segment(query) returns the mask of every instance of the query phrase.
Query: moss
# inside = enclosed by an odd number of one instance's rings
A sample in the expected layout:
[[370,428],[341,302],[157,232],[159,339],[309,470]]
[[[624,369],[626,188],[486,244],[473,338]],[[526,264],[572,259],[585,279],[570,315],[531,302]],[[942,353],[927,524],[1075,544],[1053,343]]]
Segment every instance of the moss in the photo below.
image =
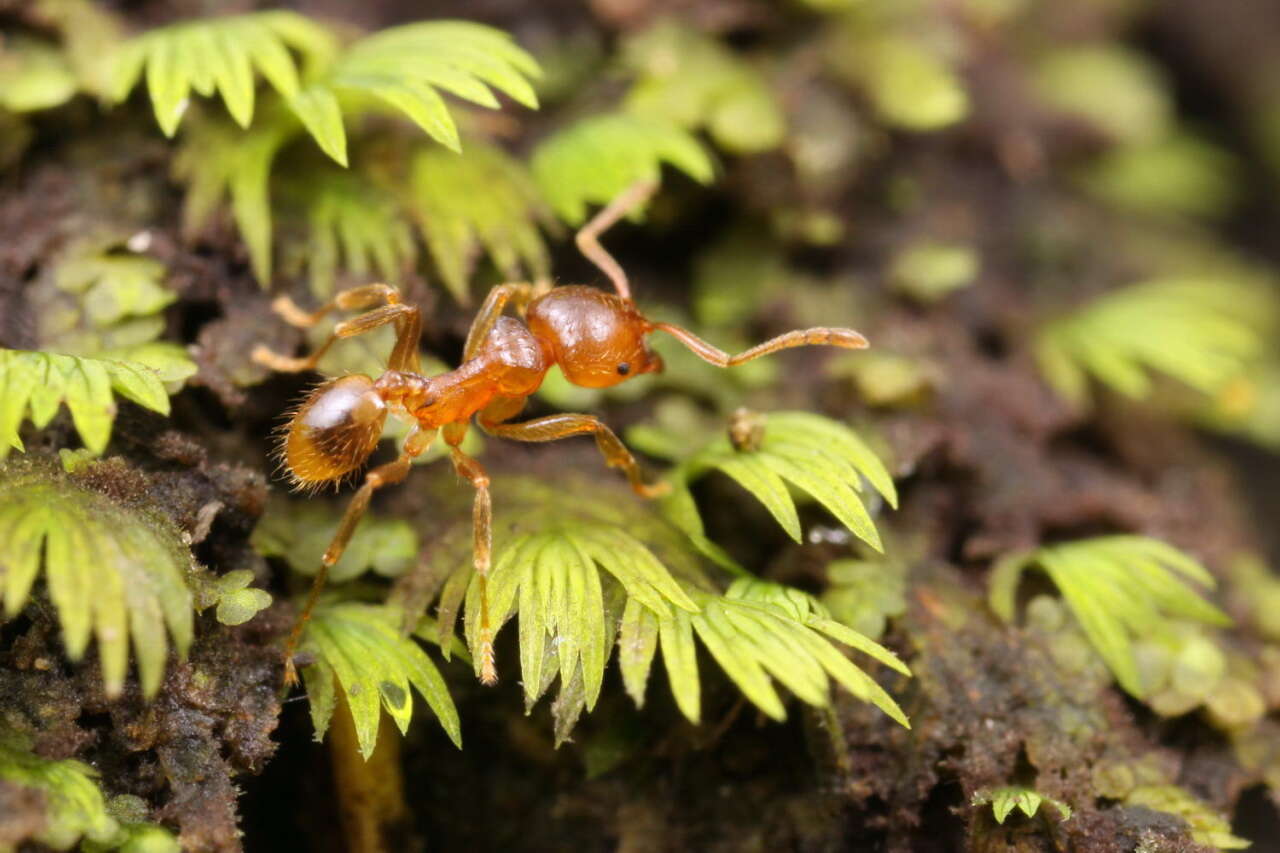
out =
[[[443,4],[432,15],[485,18],[495,30],[454,29],[448,48],[488,38],[457,75],[417,81],[463,97],[438,104],[389,92],[381,61],[417,70],[423,30],[375,32],[422,16],[403,0],[374,0],[338,14],[315,3],[219,20],[263,47],[240,80],[138,68],[109,85],[116,43],[161,27],[199,59],[198,4],[47,2],[7,4],[0,30],[0,102],[0,347],[92,358],[135,337],[186,354],[197,369],[163,416],[101,395],[95,413],[43,410],[17,434],[54,481],[92,497],[106,532],[145,515],[199,563],[187,659],[166,657],[154,700],[130,673],[110,700],[95,656],[68,658],[54,601],[40,582],[0,628],[0,726],[20,733],[36,761],[93,765],[110,818],[122,826],[160,825],[189,850],[358,846],[539,849],[1201,850],[1249,833],[1223,823],[1248,788],[1280,787],[1280,669],[1268,535],[1274,372],[1275,273],[1249,253],[1277,223],[1263,196],[1274,18],[1265,3],[1233,5],[1231,28],[1207,4],[1012,0],[711,3]],[[736,656],[686,643],[669,678],[625,593],[608,566],[571,573],[600,588],[524,611],[498,639],[503,682],[482,690],[458,658],[467,623],[472,491],[436,456],[373,498],[374,535],[341,570],[332,605],[377,613],[379,641],[435,659],[467,746],[459,752],[421,705],[404,734],[386,724],[372,764],[363,763],[383,703],[406,721],[399,669],[362,697],[363,717],[314,747],[306,703],[282,701],[280,647],[345,494],[304,500],[272,486],[272,430],[313,377],[269,373],[249,357],[259,343],[283,352],[317,343],[277,320],[263,285],[311,307],[339,288],[389,277],[422,312],[431,371],[456,363],[473,311],[461,303],[507,277],[593,283],[602,277],[572,250],[569,230],[637,177],[662,184],[643,215],[606,235],[646,311],[736,346],[802,326],[857,326],[873,349],[840,357],[806,349],[727,372],[666,349],[668,373],[602,393],[549,380],[527,414],[597,413],[639,450],[654,480],[713,441],[722,462],[765,461],[778,418],[732,420],[733,411],[818,413],[867,440],[898,500],[893,512],[813,440],[800,486],[841,482],[824,507],[783,484],[751,490],[713,464],[691,474],[670,504],[642,503],[584,438],[535,448],[493,439],[470,445],[491,474],[499,536],[571,564],[572,529],[607,529],[652,554],[683,592],[727,619],[735,572],[787,590],[768,605],[802,627],[815,599],[905,661],[910,680],[854,655],[911,721],[910,731],[839,689],[820,702],[812,670],[741,638]],[[1208,596],[1234,623],[1220,627],[1169,621],[1131,636],[1136,700],[1122,691],[1059,588],[1030,572],[1014,590],[1010,623],[995,618],[984,598],[994,562],[1010,554],[1121,534],[1155,537],[1194,557],[1218,582]],[[0,778],[0,846],[31,844],[48,824],[48,797]],[[997,815],[971,798],[1012,789],[1052,797],[1074,810]],[[390,347],[375,335],[335,347],[325,368],[378,372]],[[622,636],[620,678],[603,662]],[[336,652],[309,644],[300,666]],[[886,548],[872,559],[857,533]]]

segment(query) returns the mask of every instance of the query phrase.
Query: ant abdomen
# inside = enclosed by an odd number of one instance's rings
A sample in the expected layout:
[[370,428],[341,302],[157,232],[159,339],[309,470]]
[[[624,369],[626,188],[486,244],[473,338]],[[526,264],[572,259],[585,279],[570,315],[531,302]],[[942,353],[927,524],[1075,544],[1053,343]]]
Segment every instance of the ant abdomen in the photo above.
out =
[[387,413],[387,404],[375,389],[373,380],[363,375],[349,375],[328,381],[317,387],[297,411],[290,422],[283,446],[284,463],[295,483],[303,487],[339,480],[362,465],[375,448],[381,436]]

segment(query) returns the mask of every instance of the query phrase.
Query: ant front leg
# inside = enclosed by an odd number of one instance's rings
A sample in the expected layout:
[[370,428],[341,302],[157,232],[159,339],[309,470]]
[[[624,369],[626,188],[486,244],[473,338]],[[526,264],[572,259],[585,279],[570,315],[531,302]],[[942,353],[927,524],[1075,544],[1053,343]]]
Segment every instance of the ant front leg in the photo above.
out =
[[298,679],[293,659],[305,628],[310,619],[327,580],[328,571],[341,557],[368,506],[373,493],[377,489],[403,480],[410,470],[412,459],[427,450],[435,436],[435,431],[414,431],[406,438],[400,455],[396,460],[368,471],[362,485],[352,498],[328,547],[322,557],[320,568],[313,582],[303,609],[292,629],[285,645],[285,682],[288,687],[296,684]]
[[603,271],[613,284],[619,296],[627,300],[631,299],[627,275],[617,262],[599,242],[599,237],[608,229],[641,206],[651,197],[657,186],[653,181],[642,180],[632,185],[607,205],[576,234],[576,243],[580,251]]
[[529,302],[551,289],[547,281],[539,281],[534,283],[518,282],[500,284],[491,289],[485,301],[472,321],[465,344],[463,358],[464,362],[473,358],[480,348],[508,303],[514,300],[518,310],[522,313]]
[[299,372],[313,369],[330,347],[338,340],[362,334],[390,323],[396,326],[396,342],[388,362],[388,369],[406,372],[419,372],[418,346],[421,335],[421,317],[418,307],[403,304],[397,288],[384,284],[371,284],[339,292],[332,300],[311,313],[304,312],[285,295],[273,301],[273,310],[290,324],[302,328],[311,328],[334,309],[364,309],[383,302],[383,306],[336,325],[328,339],[308,356],[297,358],[281,355],[262,345],[255,348],[251,356],[254,361],[281,372]]
[[612,430],[595,416],[582,414],[557,414],[517,424],[499,423],[482,413],[480,424],[484,431],[495,436],[526,442],[547,442],[584,434],[592,434],[608,466],[622,469],[636,493],[647,498],[659,497],[667,493],[671,486],[667,483],[645,484],[638,462]]
[[467,422],[449,424],[444,427],[444,438],[450,449],[451,459],[457,474],[470,482],[475,489],[473,509],[473,565],[479,584],[480,610],[480,681],[486,685],[494,685],[498,680],[496,668],[492,626],[489,609],[488,580],[492,558],[492,507],[488,475],[478,461],[466,454],[459,447],[468,429]]

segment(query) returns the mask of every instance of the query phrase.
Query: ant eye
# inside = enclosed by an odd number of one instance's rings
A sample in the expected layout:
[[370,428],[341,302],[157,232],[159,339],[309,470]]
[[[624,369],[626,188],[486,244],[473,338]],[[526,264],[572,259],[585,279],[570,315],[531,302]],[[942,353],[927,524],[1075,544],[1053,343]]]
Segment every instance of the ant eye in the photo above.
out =
[[619,363],[616,369],[618,374],[625,376],[629,374],[631,369],[631,365],[627,362]]

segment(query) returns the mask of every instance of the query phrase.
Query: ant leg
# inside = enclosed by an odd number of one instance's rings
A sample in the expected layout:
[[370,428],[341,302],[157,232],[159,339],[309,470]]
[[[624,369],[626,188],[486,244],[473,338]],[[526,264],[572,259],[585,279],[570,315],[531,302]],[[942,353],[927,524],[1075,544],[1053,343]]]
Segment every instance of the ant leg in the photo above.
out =
[[485,432],[499,437],[528,442],[547,442],[582,434],[592,434],[608,466],[622,469],[635,492],[644,497],[657,497],[667,493],[670,487],[668,483],[645,484],[638,464],[634,457],[612,430],[595,416],[582,414],[557,414],[517,424],[503,424],[484,418],[483,413],[479,424]]
[[380,487],[398,482],[406,476],[410,469],[412,459],[423,452],[430,444],[436,433],[432,430],[427,432],[413,432],[405,441],[401,454],[396,460],[368,471],[363,484],[350,501],[334,536],[322,557],[320,568],[313,582],[303,609],[292,629],[285,645],[285,683],[290,687],[298,681],[293,658],[305,628],[311,617],[327,579],[328,570],[340,559],[368,505],[374,491]]
[[[298,358],[281,355],[262,345],[256,347],[251,356],[255,362],[283,372],[298,372],[313,369],[330,347],[338,340],[355,336],[390,323],[396,326],[396,342],[388,362],[388,369],[406,372],[419,372],[418,346],[421,335],[421,317],[418,307],[400,303],[398,293],[387,285],[371,285],[340,294],[334,301],[310,315],[299,313],[295,316],[288,316],[283,312],[297,308],[281,309],[278,303],[275,307],[292,325],[313,325],[334,307],[359,307],[361,303],[355,298],[339,302],[345,294],[354,294],[358,297],[366,297],[374,293],[387,300],[388,304],[336,325],[333,332],[325,342],[308,356]],[[372,288],[386,289],[387,293]]]
[[621,267],[599,242],[600,235],[613,225],[642,205],[650,198],[657,186],[656,182],[642,180],[632,185],[607,205],[576,234],[576,243],[580,251],[603,271],[612,282],[619,296],[627,300],[631,299],[627,276]]
[[300,308],[286,295],[278,296],[272,303],[272,310],[291,325],[301,328],[309,328],[314,326],[334,309],[355,310],[370,308],[382,303],[389,305],[401,303],[399,291],[394,287],[380,282],[351,288],[338,292],[331,300],[312,312],[307,312]]
[[445,429],[445,438],[450,447],[451,460],[458,475],[468,480],[476,490],[473,508],[473,565],[479,581],[480,611],[480,681],[486,685],[494,685],[498,679],[496,669],[492,627],[490,619],[488,589],[488,579],[491,566],[492,544],[492,508],[488,475],[478,461],[464,453],[458,446],[465,434],[467,424],[449,424]]
[[820,327],[788,332],[757,345],[741,353],[732,356],[698,337],[684,328],[665,323],[655,323],[651,328],[666,332],[676,338],[696,355],[706,361],[719,367],[731,367],[782,350],[796,347],[817,345],[838,347],[850,349],[862,349],[868,346],[866,338],[852,329]]
[[514,299],[518,308],[523,312],[523,308],[534,298],[549,289],[546,282],[529,283],[523,282],[514,282],[497,285],[491,289],[485,301],[474,318],[469,330],[465,345],[463,358],[464,362],[473,358],[481,346],[508,303]]

